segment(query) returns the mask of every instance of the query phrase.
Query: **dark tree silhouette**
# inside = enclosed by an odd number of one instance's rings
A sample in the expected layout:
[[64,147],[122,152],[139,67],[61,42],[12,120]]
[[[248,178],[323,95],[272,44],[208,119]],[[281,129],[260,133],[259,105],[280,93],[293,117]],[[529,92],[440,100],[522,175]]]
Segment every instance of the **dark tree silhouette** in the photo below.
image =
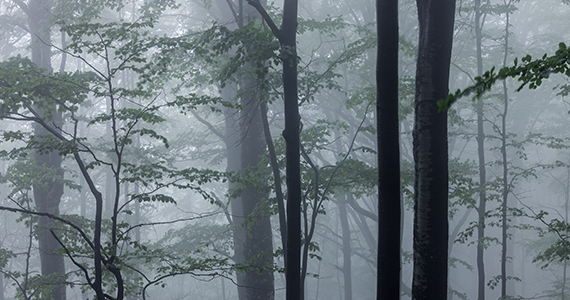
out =
[[398,96],[398,0],[376,0],[378,41],[376,77],[377,83],[377,122],[378,132],[377,136],[378,148],[378,251],[377,299],[399,299],[400,273],[400,233],[399,229],[400,219],[400,178]]
[[452,45],[455,5],[455,0],[427,1],[417,0],[419,23],[419,39],[416,75],[415,118],[413,133],[413,145],[415,166],[414,227],[413,247],[414,253],[414,264],[412,294],[412,299],[445,299],[447,294],[448,252],[448,170],[447,127],[447,112],[438,112],[437,100],[446,99],[448,92],[449,70]]
[[283,80],[285,127],[283,134],[286,144],[286,173],[287,195],[287,239],[285,252],[286,260],[285,270],[286,274],[286,300],[302,299],[300,268],[301,256],[301,199],[300,162],[300,121],[298,99],[297,70],[297,54],[296,43],[298,0],[285,0],[284,3],[281,28],[277,27],[271,18],[257,0],[248,0],[248,3],[257,9],[280,42],[281,50],[281,59],[283,66],[282,76]]

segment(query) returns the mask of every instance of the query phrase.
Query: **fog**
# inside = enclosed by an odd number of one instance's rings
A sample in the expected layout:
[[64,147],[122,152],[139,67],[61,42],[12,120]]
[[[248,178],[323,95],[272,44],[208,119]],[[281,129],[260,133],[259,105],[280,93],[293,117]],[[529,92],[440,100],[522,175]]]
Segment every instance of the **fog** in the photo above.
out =
[[[246,0],[167,0],[135,1],[0,0],[0,200],[0,300],[17,299],[285,299],[285,235],[287,191],[283,61],[293,51],[282,48],[273,28]],[[566,299],[570,294],[567,276],[570,187],[570,103],[568,99],[568,75],[547,74],[541,84],[532,90],[514,78],[498,83],[481,96],[484,151],[478,151],[478,100],[472,95],[459,99],[448,111],[449,186],[449,252],[448,299],[478,299],[478,285],[484,285],[486,299],[501,299],[501,277],[505,275],[507,299]],[[301,274],[304,299],[375,299],[377,284],[378,210],[376,136],[376,43],[375,2],[370,0],[340,1],[299,1],[297,37],[298,85],[301,150]],[[570,42],[570,2],[562,0],[506,1],[491,0],[481,3],[477,27],[475,0],[457,1],[449,87],[450,92],[473,85],[478,75],[476,29],[480,27],[482,71],[509,66],[528,54],[534,59],[553,54],[562,42]],[[392,227],[401,233],[401,299],[411,299],[413,266],[414,166],[412,137],[418,31],[416,1],[402,0],[399,4],[399,89],[402,223]],[[282,20],[283,1],[261,3],[278,28]],[[485,207],[481,212],[480,158],[485,155]],[[501,271],[504,232],[506,236],[506,273]],[[484,216],[484,237],[478,240],[478,221]],[[477,262],[477,247],[483,249],[483,264]],[[485,283],[478,282],[482,266]],[[503,200],[508,208],[504,219]]]

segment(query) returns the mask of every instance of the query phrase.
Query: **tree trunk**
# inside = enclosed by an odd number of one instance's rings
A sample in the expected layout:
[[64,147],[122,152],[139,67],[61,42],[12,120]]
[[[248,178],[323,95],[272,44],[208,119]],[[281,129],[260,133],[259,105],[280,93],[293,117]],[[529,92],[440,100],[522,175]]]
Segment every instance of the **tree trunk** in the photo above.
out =
[[351,237],[347,211],[347,195],[345,194],[339,199],[337,203],[339,210],[339,216],[341,225],[342,233],[342,240],[343,262],[342,270],[344,282],[344,300],[352,300],[352,271],[351,264],[352,266],[351,256],[352,252],[350,243]]
[[[506,299],[507,295],[507,279],[508,281],[507,269],[508,233],[507,206],[508,196],[510,192],[510,188],[508,180],[507,140],[506,121],[508,110],[509,97],[508,96],[508,90],[506,84],[506,80],[503,80],[503,98],[504,102],[503,111],[501,115],[501,149],[502,159],[503,179],[502,177],[503,184],[502,201],[501,205],[502,211],[502,236],[501,243],[502,247],[501,260],[501,299]],[[506,9],[505,40],[504,48],[503,67],[505,67],[508,55],[509,47],[509,28],[510,24],[509,20],[511,0],[509,0]]]
[[[485,236],[485,224],[486,202],[486,177],[485,154],[484,144],[485,142],[485,136],[483,124],[483,118],[484,114],[482,97],[478,97],[476,105],[477,113],[477,134],[479,178],[479,204],[477,208],[478,217],[477,234],[477,255],[476,259],[478,279],[478,300],[485,300],[485,294],[486,286],[485,277],[484,256],[485,244],[484,240]],[[480,0],[475,0],[475,24],[477,60],[477,76],[481,76],[483,72],[482,45],[481,20],[481,13]]]
[[448,91],[449,71],[453,32],[455,5],[455,0],[447,0],[433,1],[417,0],[419,20],[419,33],[418,56],[416,70],[415,119],[413,134],[413,143],[415,167],[414,224],[414,235],[413,239],[414,261],[412,292],[413,299],[445,299],[447,294],[448,254],[448,165],[447,132],[447,113],[438,111],[437,101],[446,98]]
[[[60,246],[49,230],[55,227],[54,221],[42,216],[38,222],[38,239],[42,276],[50,276],[49,284],[43,297],[51,297],[55,300],[66,300],[65,267],[63,257],[55,253]],[[37,0],[29,1],[28,20],[31,36],[31,51],[32,61],[47,74],[54,72],[51,65],[51,28],[50,21],[51,1]],[[38,166],[47,170],[52,170],[55,175],[40,182],[34,183],[33,190],[35,205],[39,211],[59,215],[59,206],[63,192],[63,181],[64,172],[61,166],[62,159],[56,150],[43,155],[34,150],[33,159]],[[52,117],[48,123],[60,130],[62,123],[61,115],[54,106],[50,107]],[[37,138],[46,137],[51,134],[40,125],[36,124],[34,128],[34,134]],[[46,111],[38,109],[39,114],[44,115]]]
[[[268,210],[269,206],[268,200],[269,190],[265,185],[264,178],[259,178],[256,184],[249,183],[256,177],[258,163],[265,155],[266,146],[260,110],[260,102],[265,101],[264,97],[265,91],[260,91],[259,87],[263,85],[256,79],[254,74],[247,74],[242,83],[242,91],[241,132],[242,136],[241,145],[241,171],[245,173],[248,178],[248,183],[243,189],[241,195],[242,208],[245,218],[245,241],[243,245],[243,252],[245,261],[248,266],[245,274],[246,300],[269,300],[274,299],[273,254],[272,233]],[[248,64],[251,70],[255,69],[255,64]]]
[[286,276],[286,300],[303,299],[303,292],[301,282],[301,198],[302,200],[300,173],[300,120],[298,100],[297,69],[298,59],[296,45],[297,22],[298,0],[285,0],[284,3],[281,28],[277,28],[275,24],[258,0],[248,0],[248,3],[257,9],[280,42],[281,58],[283,69],[282,77],[283,83],[285,126],[283,133],[286,144],[286,172],[287,194],[287,239],[285,252],[286,260],[285,270]]
[[376,74],[377,94],[377,122],[378,132],[377,136],[378,152],[378,216],[377,299],[400,299],[400,232],[399,227],[401,222],[400,187],[399,121],[398,108],[398,0],[376,0],[378,41]]
[[298,0],[284,0],[283,16],[279,39],[281,44],[281,51],[283,66],[283,80],[285,127],[283,133],[286,143],[286,172],[287,194],[287,247],[286,251],[287,263],[285,267],[286,273],[286,300],[302,299],[303,293],[300,280],[301,246],[301,198],[302,200],[300,173],[300,118],[298,104],[297,65],[297,57],[296,40]]
[[[224,111],[225,119],[225,133],[224,142],[226,146],[227,158],[227,164],[226,171],[231,172],[239,172],[241,165],[241,150],[239,146],[239,120],[238,111],[228,108]],[[239,195],[230,195],[230,207],[232,214],[233,227],[232,232],[234,247],[234,262],[240,264],[244,263],[243,247],[245,239],[245,230],[243,226],[244,215],[243,212],[241,198]],[[241,271],[236,271],[236,277],[239,300],[246,300],[245,295],[245,287],[244,278],[245,274]],[[224,101],[229,101],[235,96],[236,88],[232,83],[223,87],[221,93]],[[228,190],[233,191],[237,183],[231,181],[228,184]]]

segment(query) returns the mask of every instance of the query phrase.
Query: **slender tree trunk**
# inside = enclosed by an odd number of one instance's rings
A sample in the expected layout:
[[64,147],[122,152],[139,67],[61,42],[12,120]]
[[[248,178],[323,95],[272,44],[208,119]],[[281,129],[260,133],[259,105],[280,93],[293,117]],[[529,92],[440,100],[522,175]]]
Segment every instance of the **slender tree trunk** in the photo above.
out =
[[296,40],[298,0],[284,0],[283,16],[279,39],[281,44],[281,51],[283,66],[283,79],[285,126],[283,133],[286,143],[286,166],[287,198],[287,245],[286,254],[287,258],[286,271],[286,300],[303,299],[303,293],[300,280],[301,246],[301,198],[302,200],[300,173],[300,118],[298,104],[297,69],[297,57]]
[[3,282],[4,275],[2,274],[0,274],[0,300],[4,300],[5,299],[4,294],[4,280]]
[[343,262],[342,270],[343,274],[344,284],[344,300],[352,300],[352,266],[351,255],[352,255],[350,227],[349,226],[347,208],[346,200],[348,199],[346,194],[339,199],[337,203],[339,210],[339,216],[341,225],[342,233],[342,240]]
[[399,42],[398,27],[398,0],[376,0],[378,41],[376,74],[377,94],[377,107],[376,111],[378,132],[377,137],[378,159],[378,252],[377,299],[400,299],[400,240],[401,236],[399,228],[401,223],[400,174],[399,131],[398,96],[398,46]]
[[[508,181],[507,139],[506,126],[506,122],[509,104],[508,89],[507,90],[506,80],[503,80],[503,96],[504,104],[503,111],[501,115],[501,145],[503,180],[502,202],[501,206],[502,212],[502,238],[501,243],[502,247],[501,260],[501,299],[506,299],[507,293],[507,282],[508,278],[507,271],[507,266],[508,236],[507,232],[508,228],[507,211],[507,204],[510,187]],[[508,55],[509,43],[509,29],[510,23],[509,21],[511,0],[507,1],[505,0],[506,8],[505,40],[504,49],[503,67],[505,67]]]
[[452,43],[455,7],[455,0],[426,1],[417,0],[419,20],[419,33],[418,56],[416,72],[415,119],[413,134],[415,169],[414,224],[414,235],[413,239],[414,261],[412,295],[413,299],[445,299],[447,294],[448,254],[448,159],[447,136],[447,113],[438,111],[437,101],[445,99],[448,93],[449,69]]
[[[49,284],[54,286],[47,287],[43,297],[51,297],[55,300],[66,300],[65,269],[63,257],[55,253],[60,246],[49,230],[55,227],[55,222],[45,217],[41,217],[38,222],[38,238],[42,276],[50,276]],[[30,0],[28,8],[28,20],[31,36],[31,56],[34,63],[48,74],[53,72],[51,64],[51,27],[50,23],[52,2],[48,0]],[[59,215],[59,206],[63,192],[63,181],[64,172],[61,166],[62,159],[56,150],[45,154],[35,151],[32,156],[37,165],[54,171],[55,176],[34,184],[33,190],[35,205],[39,211]],[[60,130],[62,123],[61,115],[55,106],[50,107],[52,117],[48,123]],[[51,134],[40,125],[35,124],[34,133],[37,138],[47,137]],[[44,115],[47,111],[38,109],[39,114]]]
[[[477,234],[477,255],[476,259],[478,279],[478,300],[485,300],[485,291],[486,289],[484,259],[485,241],[484,243],[485,233],[486,194],[486,179],[485,150],[484,146],[485,140],[485,136],[483,124],[483,118],[484,114],[482,97],[478,97],[476,105],[477,113],[477,133],[479,176],[479,204],[477,208],[478,217]],[[477,76],[481,76],[483,72],[482,43],[481,20],[482,11],[481,10],[481,0],[475,0],[475,22],[477,66]]]
[[[568,222],[568,211],[569,207],[568,206],[570,203],[570,167],[566,167],[566,184],[564,187],[564,220],[567,224]],[[564,262],[564,267],[562,275],[562,290],[561,292],[562,296],[562,300],[566,300],[566,273],[568,265],[568,261],[566,259]],[[565,233],[568,234],[568,231]]]

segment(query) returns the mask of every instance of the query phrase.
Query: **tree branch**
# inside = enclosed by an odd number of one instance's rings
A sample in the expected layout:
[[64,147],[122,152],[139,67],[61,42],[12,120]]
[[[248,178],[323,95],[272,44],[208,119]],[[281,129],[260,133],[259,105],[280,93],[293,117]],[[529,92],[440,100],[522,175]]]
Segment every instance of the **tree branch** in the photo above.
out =
[[26,214],[34,215],[43,216],[59,221],[75,229],[89,245],[94,250],[94,246],[83,230],[79,227],[71,222],[62,218],[49,213],[37,212],[29,210],[10,207],[0,206],[0,210],[5,210],[13,212],[18,212]]
[[274,22],[265,9],[258,0],[247,0],[248,4],[252,6],[259,12],[263,19],[268,25],[272,31],[273,33],[278,39],[281,43],[281,31],[279,30]]
[[13,0],[13,2],[17,4],[24,12],[25,13],[29,16],[30,13],[29,8],[23,1],[19,0]]

